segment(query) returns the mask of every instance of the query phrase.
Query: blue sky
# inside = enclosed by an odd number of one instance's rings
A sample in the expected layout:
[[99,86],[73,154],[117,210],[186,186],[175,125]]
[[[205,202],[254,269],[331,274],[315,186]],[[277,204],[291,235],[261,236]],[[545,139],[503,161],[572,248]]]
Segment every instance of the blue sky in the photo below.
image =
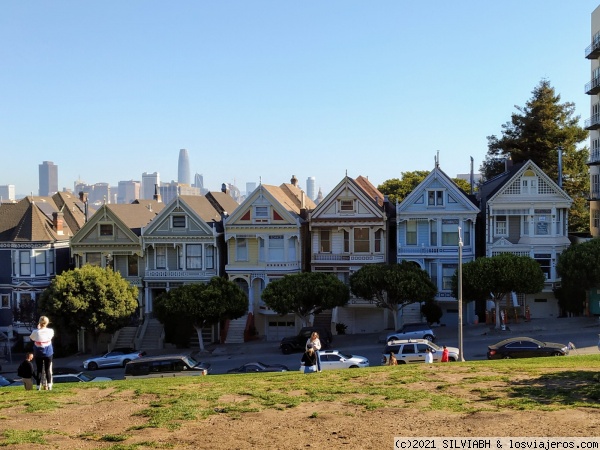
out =
[[14,184],[18,194],[38,193],[38,164],[49,159],[59,166],[59,188],[72,188],[76,178],[89,183],[141,180],[142,172],[160,172],[161,181],[176,180],[179,149],[188,148],[192,173],[203,173],[206,188],[217,191],[224,181],[244,189],[247,181],[279,185],[295,174],[304,188],[310,175],[325,195],[345,176],[367,176],[375,186],[406,171],[432,169],[439,150],[441,168],[450,176],[469,171],[471,155],[477,170],[487,151],[487,135],[499,134],[517,105],[523,106],[541,79],[548,79],[564,101],[574,102],[582,123],[591,114],[584,86],[592,77],[583,51],[591,43],[590,16],[599,2],[587,0],[421,1],[234,1],[35,1],[1,2],[0,8],[0,185]]

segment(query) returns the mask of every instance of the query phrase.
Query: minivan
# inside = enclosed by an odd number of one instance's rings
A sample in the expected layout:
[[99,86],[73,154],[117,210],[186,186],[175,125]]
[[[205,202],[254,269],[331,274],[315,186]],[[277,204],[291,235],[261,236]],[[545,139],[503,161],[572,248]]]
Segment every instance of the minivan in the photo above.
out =
[[167,355],[146,357],[138,358],[127,363],[125,367],[125,379],[150,378],[163,378],[167,377],[207,375],[210,371],[211,364],[197,361],[190,356],[177,354],[178,355]]

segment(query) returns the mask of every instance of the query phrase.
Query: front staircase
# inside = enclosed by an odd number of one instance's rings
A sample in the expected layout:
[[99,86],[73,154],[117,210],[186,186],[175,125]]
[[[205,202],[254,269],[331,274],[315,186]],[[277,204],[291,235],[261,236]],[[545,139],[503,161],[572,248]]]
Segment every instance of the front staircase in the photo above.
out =
[[135,348],[135,339],[138,327],[132,326],[121,328],[116,334],[116,338],[111,344],[111,349],[118,348]]
[[248,318],[247,314],[237,319],[229,321],[227,336],[224,344],[229,344],[233,343],[237,344],[244,343],[244,334]]
[[146,318],[147,323],[143,327],[143,335],[141,336],[140,343],[138,350],[145,350],[143,351],[161,349],[164,347],[164,335],[163,326],[157,319],[151,318]]

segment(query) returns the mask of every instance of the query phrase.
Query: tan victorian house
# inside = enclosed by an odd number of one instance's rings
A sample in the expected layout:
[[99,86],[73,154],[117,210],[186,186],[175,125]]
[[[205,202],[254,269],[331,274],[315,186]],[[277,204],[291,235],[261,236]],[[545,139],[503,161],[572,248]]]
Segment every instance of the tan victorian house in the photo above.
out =
[[248,315],[230,322],[226,342],[242,342],[256,335],[264,335],[269,340],[279,340],[284,336],[294,334],[296,327],[294,315],[280,316],[266,306],[261,298],[261,293],[269,282],[281,278],[287,274],[300,273],[304,268],[303,248],[306,248],[306,221],[307,211],[314,208],[315,204],[297,185],[297,180],[294,176],[291,183],[277,186],[260,184],[224,222],[228,259],[226,271],[230,280],[236,282],[248,295]]
[[[311,271],[331,273],[349,286],[350,275],[366,264],[388,263],[388,220],[385,197],[364,177],[360,176],[355,179],[346,176],[318,205],[309,215],[309,225],[311,240]],[[366,333],[384,330],[388,321],[386,310],[377,307],[367,300],[351,297],[349,304],[345,307],[336,308],[332,311],[322,313],[315,317],[315,324],[330,327],[338,323],[346,325],[348,333]]]

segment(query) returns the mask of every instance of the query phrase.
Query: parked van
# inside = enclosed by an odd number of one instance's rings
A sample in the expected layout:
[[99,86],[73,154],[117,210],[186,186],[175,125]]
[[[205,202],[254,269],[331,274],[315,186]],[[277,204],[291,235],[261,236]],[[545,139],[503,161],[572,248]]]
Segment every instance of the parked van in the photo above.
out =
[[199,362],[187,355],[175,354],[177,355],[168,355],[144,357],[133,360],[127,363],[125,367],[125,379],[152,378],[160,378],[182,376],[196,376],[207,375],[210,371],[210,363]]

